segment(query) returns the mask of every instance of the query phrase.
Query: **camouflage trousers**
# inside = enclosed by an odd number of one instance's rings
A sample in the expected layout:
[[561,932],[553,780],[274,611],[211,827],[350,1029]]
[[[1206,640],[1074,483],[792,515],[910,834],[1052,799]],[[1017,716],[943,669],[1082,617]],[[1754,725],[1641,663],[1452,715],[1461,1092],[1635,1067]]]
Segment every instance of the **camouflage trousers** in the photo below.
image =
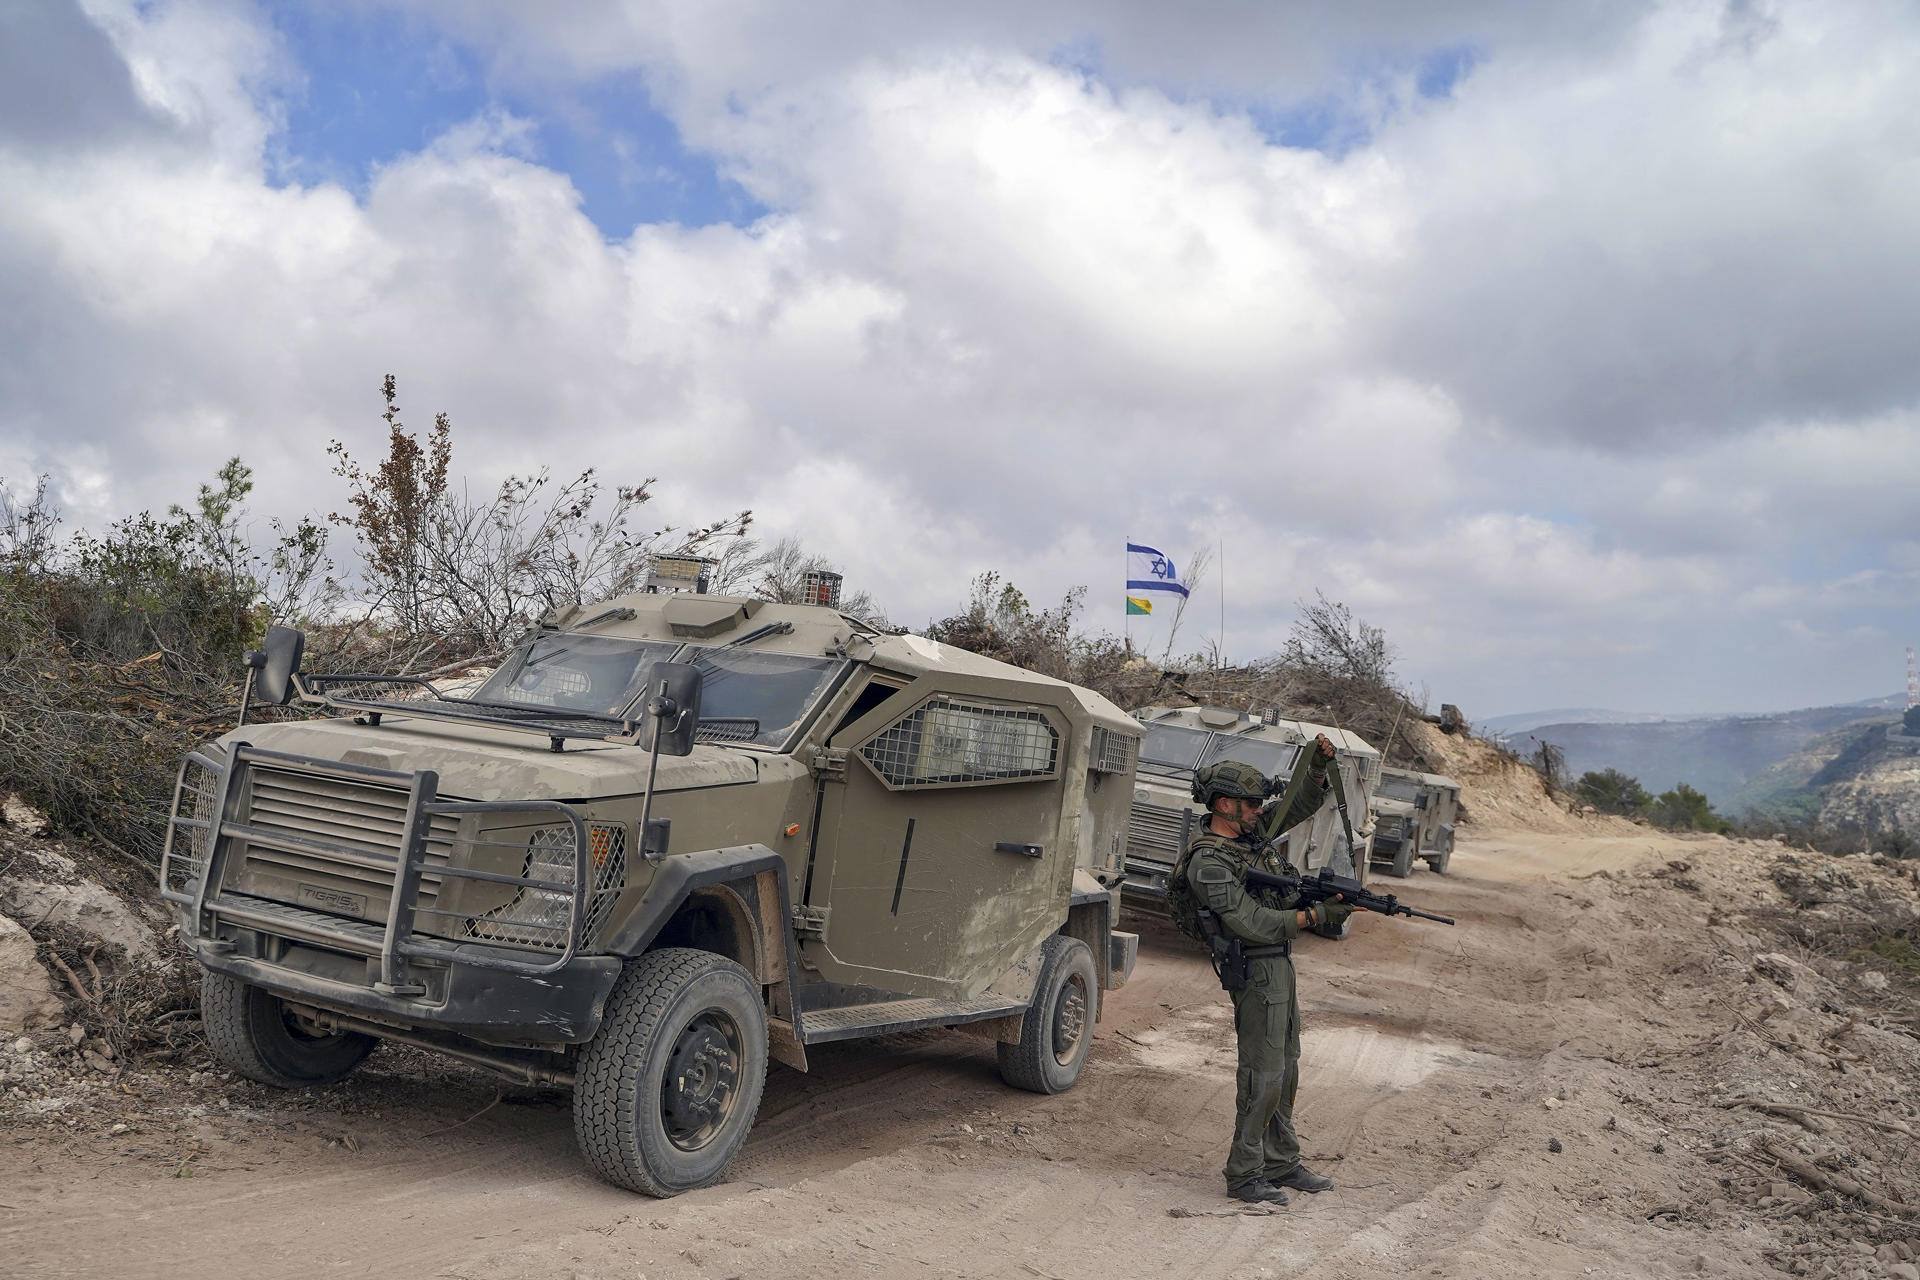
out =
[[1236,1077],[1236,1122],[1224,1174],[1229,1191],[1261,1177],[1275,1177],[1292,1170],[1300,1161],[1300,1148],[1293,1124],[1293,1109],[1299,1081],[1300,1033],[1293,967],[1287,958],[1276,957],[1255,962],[1248,986],[1233,996],[1238,1054]]

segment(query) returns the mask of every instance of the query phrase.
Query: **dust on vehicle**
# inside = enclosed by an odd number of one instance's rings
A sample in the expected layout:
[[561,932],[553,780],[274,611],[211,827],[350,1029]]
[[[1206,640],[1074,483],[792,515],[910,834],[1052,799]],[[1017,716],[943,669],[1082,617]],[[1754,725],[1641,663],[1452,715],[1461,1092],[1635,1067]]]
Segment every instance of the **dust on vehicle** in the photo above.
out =
[[219,1059],[251,1080],[294,1088],[342,1079],[383,1039],[431,1048],[518,1080],[572,1086],[576,1138],[592,1169],[622,1187],[665,1196],[718,1181],[754,1122],[769,1057],[804,1071],[812,1045],[923,1027],[964,1027],[996,1042],[1003,1079],[1021,1089],[1055,1093],[1076,1082],[1107,992],[1132,972],[1138,938],[1113,929],[1140,725],[1095,693],[914,636],[884,634],[833,609],[685,592],[631,595],[550,618],[478,689],[458,698],[406,677],[299,675],[299,633],[275,628],[248,677],[266,703],[301,700],[331,717],[242,725],[183,763],[161,877],[203,967],[206,1032]]
[[1293,772],[1302,750],[1319,734],[1325,734],[1334,744],[1355,841],[1362,847],[1359,858],[1349,849],[1340,813],[1332,800],[1279,838],[1288,861],[1303,873],[1314,874],[1325,868],[1364,881],[1367,865],[1365,819],[1379,770],[1379,753],[1355,733],[1301,721],[1273,720],[1227,708],[1201,707],[1180,708],[1148,707],[1134,713],[1146,730],[1134,784],[1125,860],[1125,890],[1134,897],[1162,901],[1175,863],[1207,817],[1204,809],[1192,798],[1192,783],[1195,769],[1227,759],[1250,764],[1269,777],[1284,779]]

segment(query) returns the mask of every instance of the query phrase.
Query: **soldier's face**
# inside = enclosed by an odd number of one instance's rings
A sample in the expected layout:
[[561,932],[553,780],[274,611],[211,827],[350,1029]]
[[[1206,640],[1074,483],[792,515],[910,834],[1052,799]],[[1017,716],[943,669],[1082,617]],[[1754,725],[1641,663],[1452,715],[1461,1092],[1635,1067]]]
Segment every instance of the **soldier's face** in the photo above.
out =
[[1240,799],[1231,799],[1232,809],[1231,814],[1244,830],[1250,829],[1258,823],[1261,813],[1261,804],[1258,800]]

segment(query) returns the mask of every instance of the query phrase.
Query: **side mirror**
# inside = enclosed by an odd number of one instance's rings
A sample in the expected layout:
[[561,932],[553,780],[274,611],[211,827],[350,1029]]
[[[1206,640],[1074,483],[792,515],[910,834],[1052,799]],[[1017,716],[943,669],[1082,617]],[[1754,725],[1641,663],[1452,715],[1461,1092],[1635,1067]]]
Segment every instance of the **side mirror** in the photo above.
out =
[[646,735],[650,748],[660,754],[686,756],[692,752],[699,723],[704,672],[690,663],[664,661],[653,663],[647,677],[645,706],[650,734]]
[[285,706],[294,694],[293,678],[299,670],[304,651],[304,633],[296,629],[276,625],[269,628],[263,643],[263,661],[257,664],[251,661],[253,655],[249,653],[249,666],[258,665],[259,670],[254,689],[255,698],[268,705]]

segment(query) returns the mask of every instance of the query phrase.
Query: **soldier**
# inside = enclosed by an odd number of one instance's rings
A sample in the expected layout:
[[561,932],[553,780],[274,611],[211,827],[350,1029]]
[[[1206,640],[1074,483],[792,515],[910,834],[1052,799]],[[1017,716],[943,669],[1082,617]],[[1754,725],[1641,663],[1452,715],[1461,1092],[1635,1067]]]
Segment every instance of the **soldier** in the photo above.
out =
[[1339,928],[1353,909],[1338,898],[1297,910],[1297,896],[1270,889],[1248,890],[1241,877],[1249,866],[1281,875],[1291,873],[1267,843],[1279,833],[1310,817],[1326,799],[1328,766],[1335,756],[1333,744],[1321,734],[1302,759],[1282,801],[1265,804],[1275,787],[1255,767],[1225,760],[1197,771],[1193,785],[1194,798],[1209,809],[1209,818],[1182,858],[1169,887],[1169,906],[1182,932],[1209,941],[1234,1005],[1238,1052],[1235,1128],[1224,1172],[1230,1197],[1247,1202],[1288,1203],[1287,1188],[1313,1193],[1331,1188],[1333,1181],[1304,1167],[1291,1116],[1298,1085],[1300,1028],[1290,945],[1298,933],[1315,928]]

